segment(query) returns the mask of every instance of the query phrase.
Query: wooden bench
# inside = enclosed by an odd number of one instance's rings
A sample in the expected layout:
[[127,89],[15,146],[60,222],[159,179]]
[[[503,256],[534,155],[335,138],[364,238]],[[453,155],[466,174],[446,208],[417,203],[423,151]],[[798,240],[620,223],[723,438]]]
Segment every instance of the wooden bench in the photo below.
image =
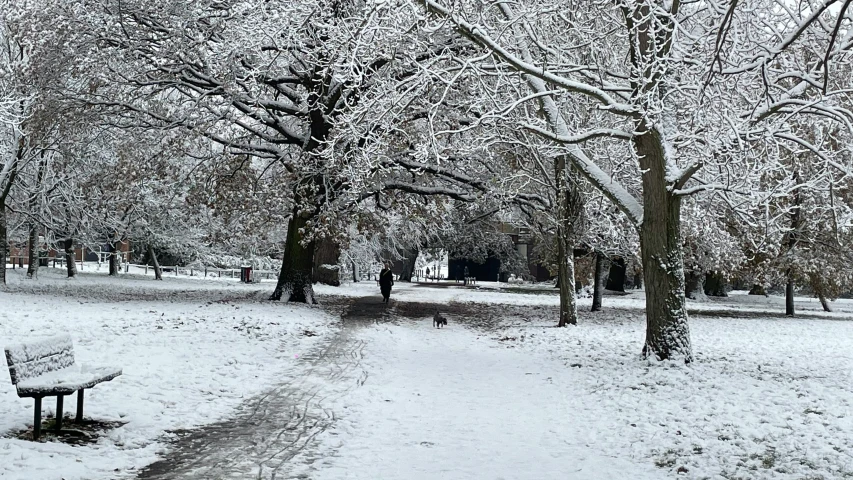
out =
[[62,424],[64,396],[78,391],[77,408],[75,422],[80,423],[83,418],[84,390],[102,382],[109,381],[122,374],[121,368],[109,367],[83,368],[75,364],[72,340],[68,334],[26,344],[15,345],[4,349],[12,383],[16,386],[18,397],[33,397],[35,402],[33,439],[38,440],[41,430],[41,415],[42,397],[57,396],[56,419],[55,431],[60,431]]

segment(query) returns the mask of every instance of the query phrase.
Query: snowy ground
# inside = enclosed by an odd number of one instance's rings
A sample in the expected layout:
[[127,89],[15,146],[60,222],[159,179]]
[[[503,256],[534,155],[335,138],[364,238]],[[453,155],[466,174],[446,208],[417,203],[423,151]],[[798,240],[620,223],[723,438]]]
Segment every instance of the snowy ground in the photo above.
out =
[[[56,442],[37,443],[0,437],[0,478],[8,479],[81,479],[114,478],[152,462],[163,449],[162,436],[168,430],[194,427],[224,418],[249,397],[261,393],[293,369],[298,369],[299,356],[332,330],[338,319],[315,307],[295,306],[264,301],[270,286],[247,286],[232,282],[204,282],[167,278],[162,282],[127,275],[114,280],[101,275],[84,274],[74,280],[65,280],[59,270],[43,269],[37,282],[20,278],[21,270],[9,271],[10,293],[0,293],[0,347],[68,332],[73,337],[78,364],[111,364],[124,368],[123,376],[87,391],[85,415],[102,420],[120,420],[127,423],[93,446],[75,447]],[[19,399],[5,372],[0,388],[0,436],[31,426],[33,399]],[[66,398],[65,413],[74,412],[77,395]],[[44,400],[45,413],[53,413],[55,403],[52,398]],[[307,329],[318,336],[303,336]]]
[[[639,357],[644,329],[642,292],[605,297],[605,312],[587,313],[589,299],[581,299],[581,325],[564,329],[553,328],[558,297],[542,287],[528,294],[501,291],[505,284],[485,283],[478,288],[397,284],[388,313],[351,331],[359,344],[359,380],[342,395],[327,395],[322,411],[335,420],[317,436],[307,455],[294,455],[288,478],[335,479],[666,479],[853,479],[853,301],[834,301],[835,313],[822,313],[816,299],[797,298],[798,317],[784,319],[781,297],[753,297],[735,291],[729,298],[689,303],[696,362],[691,365],[649,363]],[[264,303],[270,284],[246,286],[227,280],[168,279],[160,284],[135,276],[117,281],[90,275],[70,283],[50,274],[33,283],[13,277],[11,294],[0,294],[0,345],[67,331],[73,335],[81,362],[109,361],[126,367],[124,376],[94,388],[87,400],[88,415],[129,421],[96,446],[77,447],[0,438],[0,478],[120,478],[154,459],[164,446],[159,436],[165,430],[202,425],[230,416],[245,399],[291,377],[311,375],[293,355],[309,350],[338,329],[337,319],[321,308]],[[31,418],[32,401],[17,398],[9,384],[0,391],[0,433],[24,427]],[[379,298],[375,281],[317,288],[322,297]],[[438,307],[451,321],[447,329],[432,329],[431,314]],[[295,385],[318,385],[329,380],[301,378]],[[306,328],[324,335],[301,337]]]
[[[582,315],[582,324],[573,328],[555,329],[554,297],[407,287],[396,289],[397,300],[427,302],[451,311],[454,304],[477,302],[470,314],[451,316],[448,330],[435,330],[427,316],[362,331],[366,346],[362,365],[370,371],[370,382],[346,399],[349,416],[340,422],[337,433],[325,437],[330,454],[310,478],[395,479],[543,479],[685,478],[704,479],[853,479],[853,322],[840,321],[844,312],[817,319],[819,304],[803,297],[796,302],[807,318],[788,319],[778,316],[783,299],[734,294],[728,299],[691,304],[692,309],[719,311],[745,319],[693,314],[691,325],[697,360],[693,365],[652,364],[639,358],[644,332],[643,313],[630,308],[641,305],[639,294],[604,299],[609,311]],[[478,316],[500,324],[497,328],[476,328]],[[850,301],[835,301],[836,311],[851,310]]]

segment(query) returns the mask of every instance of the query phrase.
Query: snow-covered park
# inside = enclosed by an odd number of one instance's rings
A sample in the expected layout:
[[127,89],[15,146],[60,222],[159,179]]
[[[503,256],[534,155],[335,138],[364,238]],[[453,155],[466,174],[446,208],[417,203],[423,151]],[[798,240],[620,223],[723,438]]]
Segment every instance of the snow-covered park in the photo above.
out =
[[[553,328],[558,294],[509,293],[493,282],[476,288],[397,284],[390,305],[383,305],[375,282],[347,283],[340,287],[318,287],[319,307],[266,301],[270,283],[245,285],[233,280],[204,280],[182,277],[156,282],[149,277],[85,274],[68,281],[58,271],[46,270],[36,282],[12,274],[9,293],[0,293],[0,345],[29,341],[68,332],[72,336],[79,364],[119,364],[124,375],[89,390],[86,417],[122,422],[92,443],[73,447],[50,437],[38,444],[14,435],[32,426],[32,400],[18,398],[10,382],[0,390],[0,477],[14,479],[209,478],[226,478],[397,479],[453,479],[632,478],[759,479],[846,478],[853,474],[853,301],[838,300],[834,314],[824,314],[816,299],[796,298],[801,314],[793,319],[780,315],[785,299],[734,292],[728,298],[689,304],[696,361],[661,364],[641,358],[644,323],[640,290],[624,296],[606,296],[604,311],[582,314],[580,325],[567,329]],[[289,439],[275,450],[295,449],[284,463],[255,445],[275,446],[276,434],[247,443],[235,436],[196,453],[191,471],[176,463],[170,473],[145,476],[144,467],[193,446],[171,432],[204,429],[222,420],[244,421],[239,412],[254,399],[290,383],[323,399],[297,404],[306,418],[321,414],[329,420],[296,449]],[[345,329],[347,342],[359,342],[358,355],[309,360]],[[431,323],[435,308],[448,318],[448,327],[436,330]],[[324,363],[337,364],[341,375],[321,375]],[[273,425],[252,427],[273,432],[286,427],[269,419]],[[73,411],[73,397],[68,397],[66,412]]]
[[853,0],[0,0],[0,337],[9,377],[0,390],[0,478],[5,479],[460,479],[584,479],[806,480],[853,479],[853,83]]
[[[262,287],[247,287],[240,284],[173,279],[158,284],[141,277],[116,281],[104,275],[85,275],[69,282],[56,271],[46,270],[36,284],[12,274],[10,279],[11,293],[0,293],[0,346],[4,347],[65,334],[72,335],[77,362],[84,365],[116,365],[123,368],[123,375],[87,391],[86,417],[125,423],[92,446],[74,447],[51,441],[39,444],[7,437],[32,426],[33,399],[17,397],[14,386],[6,379],[0,403],[1,474],[14,479],[69,479],[116,478],[155,460],[164,447],[169,431],[196,427],[226,417],[248,398],[260,394],[297,368],[298,355],[314,347],[331,330],[338,319],[322,310],[260,301],[269,295]],[[69,396],[65,413],[73,412],[76,396]],[[53,412],[55,404],[46,398],[45,412]]]

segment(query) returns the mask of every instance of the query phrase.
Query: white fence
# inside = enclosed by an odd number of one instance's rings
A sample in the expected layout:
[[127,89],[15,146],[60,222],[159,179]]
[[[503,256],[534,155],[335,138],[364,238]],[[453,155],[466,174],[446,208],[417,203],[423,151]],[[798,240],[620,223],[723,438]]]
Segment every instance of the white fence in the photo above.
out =
[[[239,279],[241,275],[241,268],[191,267],[164,265],[160,267],[163,274],[176,276],[180,275],[223,278],[222,277]],[[121,253],[119,265],[119,272],[130,273],[131,267],[142,271],[147,275],[153,272],[153,266],[129,263],[126,252]],[[99,261],[76,261],[78,271],[95,270],[101,269],[102,264],[108,264],[109,258],[109,252],[99,256]],[[251,278],[255,281],[262,279],[277,279],[279,272],[272,270],[252,269]],[[50,257],[39,259],[47,262],[47,267],[64,269],[66,260],[64,256]],[[14,268],[26,268],[27,256],[16,256],[7,256],[7,264]]]
[[[168,274],[177,276],[181,275],[190,276],[215,277],[220,278],[224,277],[229,278],[240,278],[242,269],[238,268],[195,267],[173,266],[164,265],[160,267],[164,275]],[[277,272],[272,270],[266,270],[252,269],[252,279],[258,279],[262,276],[264,279],[277,278]],[[149,274],[149,270],[153,272],[153,266],[136,264],[130,264],[128,266],[143,270],[145,274]],[[130,269],[125,269],[126,272]]]

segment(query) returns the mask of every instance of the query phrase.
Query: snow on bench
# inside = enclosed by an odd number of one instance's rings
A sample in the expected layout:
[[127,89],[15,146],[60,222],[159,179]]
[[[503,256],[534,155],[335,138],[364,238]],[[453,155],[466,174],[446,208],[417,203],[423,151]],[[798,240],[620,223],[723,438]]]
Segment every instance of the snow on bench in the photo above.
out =
[[68,334],[31,343],[15,345],[4,349],[12,383],[16,386],[18,397],[31,397],[35,399],[34,425],[33,438],[38,439],[41,427],[41,401],[43,397],[57,396],[56,421],[56,431],[61,430],[64,396],[77,391],[78,395],[76,422],[82,422],[84,397],[84,390],[100,383],[111,380],[122,374],[121,368],[111,367],[82,367],[75,364],[72,340]]

